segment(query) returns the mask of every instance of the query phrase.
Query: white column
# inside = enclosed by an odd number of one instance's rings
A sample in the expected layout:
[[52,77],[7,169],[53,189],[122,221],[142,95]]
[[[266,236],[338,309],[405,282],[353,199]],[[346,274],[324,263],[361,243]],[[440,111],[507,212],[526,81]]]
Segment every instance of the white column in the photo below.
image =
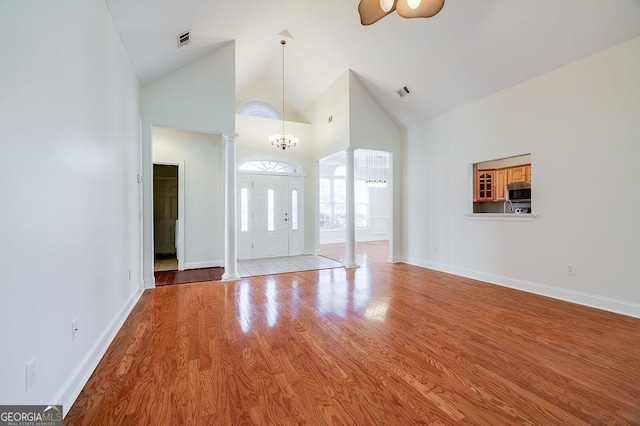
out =
[[238,134],[226,133],[223,135],[225,146],[225,272],[222,277],[223,281],[238,280],[240,277],[237,271],[237,243],[236,214],[236,160],[235,145]]
[[355,196],[354,191],[355,189],[354,152],[353,148],[348,148],[346,151],[346,251],[343,265],[347,268],[359,267],[355,262]]

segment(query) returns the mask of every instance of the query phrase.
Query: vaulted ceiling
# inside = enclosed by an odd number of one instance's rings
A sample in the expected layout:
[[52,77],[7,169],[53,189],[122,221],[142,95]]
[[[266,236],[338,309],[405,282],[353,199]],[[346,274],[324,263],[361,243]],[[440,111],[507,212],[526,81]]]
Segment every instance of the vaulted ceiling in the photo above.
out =
[[[242,90],[262,78],[279,93],[281,85],[281,53],[278,34],[286,29],[293,35],[286,48],[287,103],[301,112],[348,69],[352,70],[372,95],[400,127],[407,127],[634,37],[640,36],[640,0],[481,0],[447,0],[442,11],[434,17],[426,19],[404,19],[394,13],[370,26],[361,26],[357,10],[359,0],[106,0],[116,25],[141,83],[145,85],[232,40],[236,41],[236,90]],[[190,28],[192,37],[191,44],[177,50],[176,35]],[[396,91],[406,85],[413,92],[401,99]]]

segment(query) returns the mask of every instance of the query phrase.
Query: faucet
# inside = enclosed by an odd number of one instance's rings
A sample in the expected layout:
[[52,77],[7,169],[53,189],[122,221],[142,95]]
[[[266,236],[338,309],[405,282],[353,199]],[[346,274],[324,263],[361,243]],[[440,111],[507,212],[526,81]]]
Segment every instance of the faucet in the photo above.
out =
[[506,208],[507,203],[509,204],[510,208],[510,212],[513,212],[514,210],[513,205],[511,201],[507,199],[507,200],[504,201],[503,206],[503,213],[507,213]]

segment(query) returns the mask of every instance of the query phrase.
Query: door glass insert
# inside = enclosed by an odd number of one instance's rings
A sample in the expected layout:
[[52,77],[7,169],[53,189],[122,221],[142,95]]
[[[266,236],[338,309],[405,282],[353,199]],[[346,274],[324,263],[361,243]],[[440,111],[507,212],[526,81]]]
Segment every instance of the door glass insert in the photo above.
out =
[[275,227],[274,196],[274,190],[270,188],[267,192],[267,231],[274,231]]

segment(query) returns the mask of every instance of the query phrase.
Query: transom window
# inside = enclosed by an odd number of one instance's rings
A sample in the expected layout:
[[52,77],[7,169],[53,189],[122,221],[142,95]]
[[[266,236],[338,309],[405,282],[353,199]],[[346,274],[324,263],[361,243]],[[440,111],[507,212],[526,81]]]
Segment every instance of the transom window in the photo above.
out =
[[239,167],[238,170],[242,171],[276,173],[297,174],[301,173],[298,167],[294,165],[289,163],[272,160],[253,160],[242,163]]
[[283,119],[281,112],[274,106],[264,101],[250,101],[243,104],[238,107],[237,112],[239,114],[272,119],[281,120]]

